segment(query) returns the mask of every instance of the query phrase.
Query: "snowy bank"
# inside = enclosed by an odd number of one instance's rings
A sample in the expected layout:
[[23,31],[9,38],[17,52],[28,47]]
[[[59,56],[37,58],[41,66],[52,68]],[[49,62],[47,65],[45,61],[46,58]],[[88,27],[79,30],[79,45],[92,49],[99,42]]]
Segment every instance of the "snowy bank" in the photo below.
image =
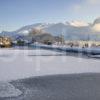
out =
[[96,54],[94,55],[100,54],[100,47],[87,47],[89,48],[76,47],[72,46],[74,47],[70,47],[65,45],[50,45],[38,44],[34,44],[30,46],[33,47],[41,48],[45,49],[58,50],[68,52],[74,52],[88,54]]

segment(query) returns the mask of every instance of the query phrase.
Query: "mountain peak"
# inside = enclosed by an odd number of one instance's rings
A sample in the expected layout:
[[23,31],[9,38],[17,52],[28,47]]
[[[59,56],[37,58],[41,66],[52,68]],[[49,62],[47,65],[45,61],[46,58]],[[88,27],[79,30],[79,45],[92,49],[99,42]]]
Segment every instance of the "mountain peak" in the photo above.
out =
[[[15,34],[20,35],[28,36],[33,29],[33,33],[37,33],[35,34],[41,33],[39,34],[46,32],[46,33],[50,33],[53,36],[60,36],[62,33],[66,39],[74,39],[87,40],[88,36],[91,36],[91,39],[98,38],[97,35],[98,33],[99,35],[100,29],[100,17],[98,18],[94,21],[94,24],[90,23],[92,24],[90,24],[84,21],[76,20],[69,22],[67,22],[63,23],[65,22],[53,23],[38,23],[30,25],[25,26],[21,28],[20,29],[13,32],[4,32],[1,34],[5,35],[16,36]],[[95,34],[90,34],[93,33]]]

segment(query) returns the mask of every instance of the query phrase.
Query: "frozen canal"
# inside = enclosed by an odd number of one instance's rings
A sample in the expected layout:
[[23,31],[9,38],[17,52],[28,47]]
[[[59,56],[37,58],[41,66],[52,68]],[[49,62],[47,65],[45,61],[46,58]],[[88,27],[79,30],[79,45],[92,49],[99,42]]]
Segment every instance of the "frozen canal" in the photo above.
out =
[[62,52],[58,52],[54,51],[34,49],[32,50],[23,50],[5,49],[0,49],[0,81],[13,80],[17,79],[30,77],[34,76],[47,75],[61,74],[78,73],[98,72],[100,72],[100,60],[98,59],[93,59],[83,58],[71,56],[67,56]]

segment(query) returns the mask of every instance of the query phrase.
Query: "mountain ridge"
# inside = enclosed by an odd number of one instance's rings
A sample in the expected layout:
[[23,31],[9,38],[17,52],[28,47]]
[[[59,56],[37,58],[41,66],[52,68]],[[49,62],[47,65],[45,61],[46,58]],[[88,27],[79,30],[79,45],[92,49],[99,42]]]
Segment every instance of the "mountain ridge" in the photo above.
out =
[[83,21],[75,21],[63,23],[62,22],[58,23],[38,23],[30,25],[25,25],[27,26],[22,27],[19,29],[15,31],[11,32],[7,32],[5,31],[0,34],[1,35],[5,34],[4,35],[12,36],[21,35],[25,35],[27,36],[30,32],[31,31],[35,29],[41,30],[45,32],[46,34],[46,32],[49,33],[54,36],[58,36],[63,35],[66,40],[69,39],[74,40],[72,39],[77,40],[86,40],[90,38],[92,40],[100,40],[100,30],[99,32],[100,24],[100,17],[96,19],[95,19],[93,23],[89,24],[91,23],[87,23]]

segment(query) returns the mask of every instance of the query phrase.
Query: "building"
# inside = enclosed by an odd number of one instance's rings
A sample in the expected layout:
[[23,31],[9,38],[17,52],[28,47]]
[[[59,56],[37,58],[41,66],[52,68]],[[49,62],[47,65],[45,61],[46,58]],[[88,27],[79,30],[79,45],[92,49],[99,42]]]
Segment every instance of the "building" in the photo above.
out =
[[76,41],[72,40],[74,41],[66,41],[65,45],[66,44],[67,46],[74,47],[72,46],[77,47],[83,47],[81,48],[88,47],[100,47],[100,41]]

